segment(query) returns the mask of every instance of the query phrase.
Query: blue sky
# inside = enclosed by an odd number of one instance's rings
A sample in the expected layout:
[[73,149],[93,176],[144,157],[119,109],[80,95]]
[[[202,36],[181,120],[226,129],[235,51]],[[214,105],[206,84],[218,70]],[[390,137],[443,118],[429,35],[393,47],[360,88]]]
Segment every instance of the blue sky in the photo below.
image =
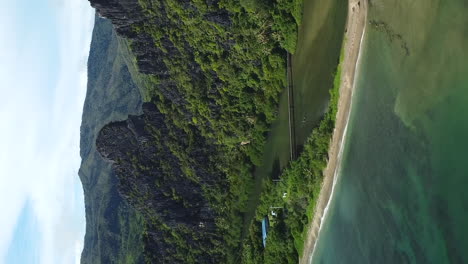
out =
[[77,174],[81,160],[79,156],[79,132],[83,104],[86,91],[86,65],[91,37],[94,15],[94,11],[86,0],[1,0],[0,17],[0,73],[0,148],[0,206],[2,213],[0,220],[0,264],[33,263],[77,263],[82,250],[85,230],[85,223],[83,190]]

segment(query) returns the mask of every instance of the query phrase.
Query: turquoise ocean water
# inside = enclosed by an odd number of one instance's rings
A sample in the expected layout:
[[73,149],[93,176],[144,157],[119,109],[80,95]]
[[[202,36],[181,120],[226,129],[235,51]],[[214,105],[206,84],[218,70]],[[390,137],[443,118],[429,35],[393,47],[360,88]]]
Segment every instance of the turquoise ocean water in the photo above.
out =
[[351,116],[340,174],[326,220],[323,226],[312,263],[468,263],[468,0],[371,0],[366,34]]

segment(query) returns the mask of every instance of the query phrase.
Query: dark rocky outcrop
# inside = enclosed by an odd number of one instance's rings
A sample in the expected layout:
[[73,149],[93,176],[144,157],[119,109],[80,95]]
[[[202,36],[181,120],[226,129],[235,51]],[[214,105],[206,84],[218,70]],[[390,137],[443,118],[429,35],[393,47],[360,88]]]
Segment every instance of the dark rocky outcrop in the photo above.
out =
[[[203,186],[208,186],[225,178],[218,172],[211,170],[209,157],[217,150],[214,146],[208,142],[198,133],[188,133],[181,129],[171,126],[165,114],[160,113],[153,103],[144,103],[143,108],[143,115],[136,116],[132,115],[125,121],[111,123],[102,129],[96,142],[97,149],[104,158],[112,162],[115,171],[119,178],[119,190],[121,194],[130,204],[144,215],[146,219],[151,219],[148,225],[145,245],[147,249],[145,253],[151,259],[158,260],[162,263],[182,263],[176,256],[180,254],[189,254],[188,248],[198,248],[203,251],[199,254],[195,254],[196,263],[219,263],[219,256],[204,253],[203,249],[210,249],[214,247],[216,242],[220,244],[222,239],[218,234],[215,223],[216,216],[203,192]],[[178,155],[187,155],[186,160],[191,160],[190,164],[183,165]],[[174,233],[183,240],[183,244],[171,242]],[[191,170],[195,176],[191,178],[187,176]]]
[[[215,137],[202,136],[202,131],[209,134],[213,128],[209,121],[194,121],[194,97],[209,108],[209,118],[218,119],[222,114],[221,105],[213,99],[219,97],[225,83],[217,72],[200,66],[201,60],[195,58],[198,43],[189,42],[184,38],[191,30],[172,12],[168,15],[167,1],[111,0],[89,0],[100,16],[109,19],[118,35],[127,39],[141,79],[136,82],[152,87],[138,87],[148,93],[152,103],[143,104],[143,114],[126,116],[124,121],[112,122],[102,128],[97,138],[85,139],[88,143],[95,143],[96,150],[111,164],[116,180],[112,183],[118,191],[118,196],[139,213],[145,219],[143,240],[145,260],[150,263],[226,263],[227,240],[223,233],[230,227],[226,216],[232,212],[224,200],[229,194],[229,185],[225,170],[217,161],[226,154],[221,152],[219,145],[215,144]],[[196,15],[199,20],[208,21],[206,26],[229,28],[232,24],[229,12],[216,6],[218,1],[210,0],[210,10],[201,14],[192,0],[182,0],[177,3],[190,15]],[[222,36],[213,35],[213,45],[224,51],[215,56],[226,56],[236,42],[227,33]],[[156,31],[159,27],[178,33],[170,36]],[[148,10],[143,10],[142,5],[152,5]],[[226,132],[230,138],[236,136],[231,132]],[[109,225],[106,229],[119,230]],[[171,64],[170,59],[178,64]],[[200,36],[202,42],[205,36]],[[186,91],[192,87],[191,92]]]
[[216,12],[211,12],[205,15],[204,16],[205,19],[212,22],[216,23],[223,26],[228,27],[232,25],[231,21],[229,18],[229,14],[226,10],[222,10],[222,9]]
[[[167,18],[167,7],[163,1],[155,1],[150,8],[158,10],[150,15],[145,13],[140,5],[138,0],[89,0],[91,4],[101,16],[111,20],[117,33],[125,38],[130,40],[132,52],[136,58],[138,69],[141,73],[155,76],[159,81],[158,89],[163,95],[167,99],[176,105],[182,105],[186,104],[185,95],[179,91],[171,77],[167,66],[164,61],[164,58],[176,58],[182,56],[180,52],[166,35],[161,36],[157,44],[151,35],[145,31],[145,25],[148,24],[159,27],[168,28],[178,31],[183,32],[184,25]],[[193,57],[193,49],[187,41],[183,46],[185,50],[185,54],[190,54],[188,58],[184,58],[190,76],[191,82],[195,84],[204,81],[204,74],[200,66]],[[231,26],[232,24],[229,12],[223,9],[218,9],[203,15],[204,19],[225,27]],[[229,50],[234,44],[232,38],[224,41],[218,41],[218,44]],[[190,0],[183,0],[184,9],[197,11]],[[217,76],[212,76],[218,89],[223,84]],[[216,6],[218,1],[207,1],[211,6]],[[187,120],[191,119],[191,115],[186,111],[185,113]]]
[[[101,16],[111,20],[117,33],[132,41],[132,51],[136,57],[139,70],[143,73],[156,75],[160,77],[166,77],[168,69],[163,61],[164,51],[156,46],[152,37],[147,33],[138,29],[143,28],[144,23],[148,21],[147,17],[143,15],[143,11],[137,0],[90,0],[91,4]],[[175,49],[168,39],[163,42],[166,50],[174,51]],[[161,26],[166,26],[163,20],[151,22],[156,23]],[[162,7],[161,12],[165,11]]]
[[[141,30],[148,21],[163,27],[178,27],[165,18],[165,6],[161,5],[157,16],[147,18],[137,0],[90,0],[91,4],[101,16],[108,19],[97,18],[90,55],[88,93],[84,108],[81,140],[83,163],[80,173],[86,196],[87,229],[85,245],[82,256],[82,263],[116,263],[127,254],[138,254],[138,248],[132,252],[123,252],[123,232],[128,232],[129,226],[122,228],[121,218],[135,219],[135,210],[146,219],[138,231],[146,231],[141,240],[131,242],[142,245],[144,258],[151,263],[183,263],[188,256],[197,263],[222,263],[223,255],[212,251],[224,243],[216,225],[216,213],[210,206],[209,198],[205,197],[203,188],[215,185],[222,187],[225,176],[218,170],[214,170],[213,162],[209,157],[215,156],[216,146],[202,137],[196,128],[189,133],[177,127],[151,103],[143,104],[143,115],[130,115],[140,106],[134,104],[134,98],[139,89],[133,80],[125,61],[133,61],[125,57],[118,60],[120,72],[114,72],[116,60],[123,51],[118,49],[119,45],[117,38],[110,28],[110,20],[116,33],[128,39],[140,73],[155,76],[159,81],[158,89],[173,105],[183,107],[186,103],[184,96],[170,77],[163,58],[181,56],[168,37],[162,36],[157,47],[152,36]],[[192,82],[203,82],[203,73],[193,57],[186,60]],[[231,24],[226,11],[208,13],[205,19],[227,26]],[[221,82],[213,71],[212,93],[217,94]],[[195,10],[190,1],[185,1],[184,8]],[[219,106],[211,103],[214,113],[219,114]],[[184,48],[191,53],[192,48],[187,42]],[[193,117],[187,111],[185,118],[189,120]],[[116,79],[122,79],[120,86],[116,86]],[[96,150],[109,162],[103,161]],[[132,220],[125,219],[124,223],[131,224]],[[142,257],[137,255],[137,261],[142,261]],[[178,155],[184,155],[183,161]]]

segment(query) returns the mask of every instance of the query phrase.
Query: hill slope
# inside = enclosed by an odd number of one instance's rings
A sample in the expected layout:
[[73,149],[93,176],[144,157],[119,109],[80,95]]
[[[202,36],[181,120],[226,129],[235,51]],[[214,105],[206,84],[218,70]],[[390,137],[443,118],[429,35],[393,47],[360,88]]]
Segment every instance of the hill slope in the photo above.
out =
[[[143,114],[130,116],[125,120],[111,123],[103,127],[97,138],[91,138],[101,155],[112,162],[117,177],[108,182],[116,185],[119,195],[139,213],[144,221],[142,234],[145,260],[149,263],[241,263],[242,244],[251,222],[243,220],[254,182],[252,172],[255,165],[259,165],[269,127],[275,118],[280,94],[286,85],[286,53],[294,51],[298,25],[301,18],[301,1],[234,1],[114,0],[90,0],[101,15],[111,20],[117,33],[128,40],[130,50],[135,58],[125,58],[132,81],[137,82],[144,99]],[[100,199],[96,197],[89,197],[91,205]],[[110,221],[107,228],[113,227]]]
[[142,262],[141,234],[142,224],[135,212],[120,196],[117,189],[117,179],[111,169],[111,165],[103,160],[96,151],[95,142],[98,133],[103,126],[112,121],[126,119],[127,115],[141,111],[141,97],[138,89],[132,80],[129,70],[123,58],[125,54],[110,22],[96,16],[88,64],[88,87],[82,117],[80,151],[82,162],[79,174],[84,188],[86,212],[86,228],[85,245],[82,255],[81,263],[137,263]]

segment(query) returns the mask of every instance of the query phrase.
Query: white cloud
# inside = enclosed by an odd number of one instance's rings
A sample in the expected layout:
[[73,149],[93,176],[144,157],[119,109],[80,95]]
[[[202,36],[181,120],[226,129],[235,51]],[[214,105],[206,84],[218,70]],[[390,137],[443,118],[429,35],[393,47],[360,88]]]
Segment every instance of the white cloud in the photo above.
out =
[[[19,19],[12,16],[14,4],[3,3],[0,12],[0,35],[9,41],[0,41],[0,91],[2,95],[0,103],[0,206],[2,213],[0,220],[0,264],[4,258],[9,246],[18,217],[25,201],[29,199],[39,223],[41,234],[41,258],[37,263],[73,263],[79,260],[84,240],[84,204],[81,185],[77,174],[80,163],[79,150],[79,132],[83,104],[86,91],[86,68],[84,63],[89,52],[94,13],[86,0],[69,0],[67,1],[55,1],[49,7],[56,16],[57,50],[46,50],[43,32],[27,32],[26,36],[18,34],[14,23]],[[59,62],[48,61],[49,54],[58,54]],[[49,74],[57,72],[56,76]]]

